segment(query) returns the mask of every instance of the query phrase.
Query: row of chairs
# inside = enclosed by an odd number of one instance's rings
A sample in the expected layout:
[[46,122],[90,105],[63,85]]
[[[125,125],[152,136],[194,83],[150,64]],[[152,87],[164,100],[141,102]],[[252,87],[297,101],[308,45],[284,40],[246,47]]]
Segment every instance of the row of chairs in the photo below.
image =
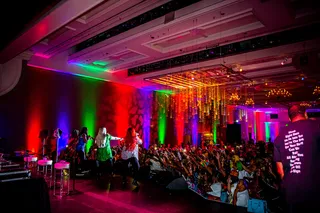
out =
[[[38,174],[38,175],[42,175],[43,177],[46,181],[50,189],[51,188],[53,184],[53,195],[55,196],[59,196],[60,198],[69,194],[70,190],[70,163],[64,161],[56,162],[53,166],[53,161],[45,158],[41,160],[38,160],[38,158],[34,156],[30,156],[28,157],[24,157],[25,167],[32,170]],[[57,189],[59,189],[59,192],[57,192]]]

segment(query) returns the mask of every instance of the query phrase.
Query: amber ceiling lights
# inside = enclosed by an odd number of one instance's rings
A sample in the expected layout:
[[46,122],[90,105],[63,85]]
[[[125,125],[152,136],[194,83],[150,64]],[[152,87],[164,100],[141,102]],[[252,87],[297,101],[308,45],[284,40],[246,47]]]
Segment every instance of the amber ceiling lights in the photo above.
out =
[[290,97],[293,95],[290,92],[285,89],[281,89],[280,88],[276,89],[273,89],[269,91],[266,95],[268,98],[274,98],[272,97],[279,98],[285,98]]
[[320,95],[320,86],[316,86],[313,92],[313,95]]
[[254,105],[254,102],[252,98],[248,98],[245,103],[245,105],[251,106],[249,105]]
[[301,104],[300,102],[300,106],[308,108],[309,107],[311,107],[311,104],[306,102],[302,102]]
[[240,99],[239,95],[236,93],[232,93],[229,99],[231,101],[239,101]]

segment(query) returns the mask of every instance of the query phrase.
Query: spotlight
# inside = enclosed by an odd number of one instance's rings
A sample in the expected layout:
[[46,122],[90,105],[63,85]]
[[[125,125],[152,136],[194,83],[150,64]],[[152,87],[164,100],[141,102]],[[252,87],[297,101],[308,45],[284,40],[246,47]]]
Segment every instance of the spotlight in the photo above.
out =
[[243,70],[241,67],[239,71],[242,72]]
[[281,62],[281,65],[284,65],[284,62]]
[[192,80],[194,80],[194,77],[192,77]]
[[227,75],[228,79],[230,76],[231,75]]

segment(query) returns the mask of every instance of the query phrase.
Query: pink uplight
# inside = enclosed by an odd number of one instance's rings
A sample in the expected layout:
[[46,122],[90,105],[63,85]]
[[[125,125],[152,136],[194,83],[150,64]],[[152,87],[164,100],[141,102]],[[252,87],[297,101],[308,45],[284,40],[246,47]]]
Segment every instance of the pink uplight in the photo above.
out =
[[49,59],[50,57],[50,56],[40,53],[35,53],[34,55],[42,58]]

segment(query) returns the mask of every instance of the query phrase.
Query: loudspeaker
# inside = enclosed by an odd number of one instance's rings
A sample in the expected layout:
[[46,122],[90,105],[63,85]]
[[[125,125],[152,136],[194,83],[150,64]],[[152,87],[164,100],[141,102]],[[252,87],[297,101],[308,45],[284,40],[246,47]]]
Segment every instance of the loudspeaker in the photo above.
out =
[[241,141],[241,125],[239,124],[227,124],[226,138],[227,142],[227,143],[231,144],[240,143]]

